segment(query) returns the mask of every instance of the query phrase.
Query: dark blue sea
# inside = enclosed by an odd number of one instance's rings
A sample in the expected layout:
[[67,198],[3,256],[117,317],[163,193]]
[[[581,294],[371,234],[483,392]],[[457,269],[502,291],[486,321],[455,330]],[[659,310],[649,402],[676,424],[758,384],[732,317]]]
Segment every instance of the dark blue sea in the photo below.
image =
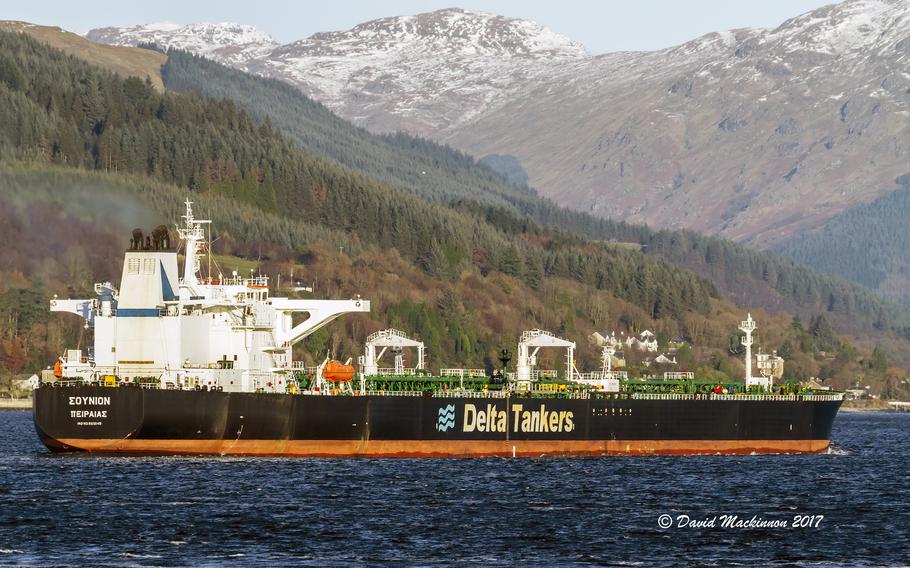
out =
[[[249,459],[206,457],[99,457],[49,454],[37,440],[28,411],[0,411],[0,563],[5,565],[164,566],[187,565],[429,565],[467,563],[482,565],[598,565],[643,566],[672,565],[896,565],[910,562],[910,414],[839,414],[830,454],[806,456],[752,456],[622,457],[558,459]],[[670,515],[671,527],[660,528],[661,515]]]

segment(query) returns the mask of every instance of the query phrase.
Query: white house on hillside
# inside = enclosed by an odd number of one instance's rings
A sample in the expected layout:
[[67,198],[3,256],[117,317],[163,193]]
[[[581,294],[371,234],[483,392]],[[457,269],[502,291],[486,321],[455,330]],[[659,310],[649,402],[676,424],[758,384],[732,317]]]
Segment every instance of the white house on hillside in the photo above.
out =
[[39,378],[37,374],[34,374],[29,377],[25,379],[14,380],[12,383],[14,387],[24,390],[32,390],[38,388],[40,382]]
[[630,348],[634,348],[640,351],[653,352],[657,352],[658,348],[658,344],[655,335],[648,330],[643,330],[638,337],[631,335],[628,336],[625,342],[626,346]]

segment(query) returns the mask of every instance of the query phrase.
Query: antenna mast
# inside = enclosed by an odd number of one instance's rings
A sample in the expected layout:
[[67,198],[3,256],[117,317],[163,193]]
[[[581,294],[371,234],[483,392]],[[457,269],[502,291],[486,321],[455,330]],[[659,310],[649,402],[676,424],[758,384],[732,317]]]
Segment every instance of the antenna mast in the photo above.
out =
[[745,348],[745,383],[747,388],[753,385],[763,384],[765,382],[760,379],[753,379],[752,372],[751,346],[753,345],[753,341],[752,334],[756,327],[755,321],[751,318],[751,314],[749,313],[746,320],[741,322],[739,328],[746,335],[741,339],[741,343]]
[[194,286],[198,284],[197,274],[199,270],[199,264],[198,255],[205,254],[205,233],[203,227],[204,224],[210,224],[211,220],[198,220],[194,218],[191,201],[185,200],[186,212],[183,218],[185,221],[185,227],[177,227],[177,231],[180,237],[186,242],[185,253],[184,284],[188,286]]

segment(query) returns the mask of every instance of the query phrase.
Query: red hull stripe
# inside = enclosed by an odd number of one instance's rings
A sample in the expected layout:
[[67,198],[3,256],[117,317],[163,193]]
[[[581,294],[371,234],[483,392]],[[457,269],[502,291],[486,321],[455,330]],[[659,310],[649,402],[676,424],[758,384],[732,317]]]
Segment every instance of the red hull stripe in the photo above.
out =
[[436,440],[431,441],[399,440],[206,440],[83,439],[56,439],[57,450],[108,453],[276,456],[323,457],[452,457],[515,456],[526,457],[549,456],[725,454],[816,453],[826,451],[830,440],[627,440],[568,441]]

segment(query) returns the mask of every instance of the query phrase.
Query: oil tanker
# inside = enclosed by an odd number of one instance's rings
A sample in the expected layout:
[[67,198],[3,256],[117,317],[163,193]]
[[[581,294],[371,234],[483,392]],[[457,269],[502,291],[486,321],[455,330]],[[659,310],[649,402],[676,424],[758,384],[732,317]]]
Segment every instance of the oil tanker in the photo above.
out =
[[[203,278],[200,264],[208,255],[207,220],[196,219],[188,200],[182,226],[175,227],[185,257],[182,275],[178,271],[178,247],[171,247],[171,231],[162,225],[147,236],[135,229],[125,256],[119,288],[108,282],[96,284],[94,299],[51,299],[50,310],[78,314],[93,331],[93,347],[68,350],[43,375],[33,399],[34,422],[41,441],[53,452],[283,456],[389,456],[412,457],[475,456],[561,456],[565,455],[814,453],[825,451],[844,394],[773,383],[782,375],[782,359],[757,353],[758,375],[753,376],[752,335],[756,325],[750,315],[741,325],[746,365],[745,381],[722,384],[698,380],[689,372],[666,373],[660,379],[636,380],[612,365],[620,349],[657,349],[653,336],[594,335],[601,349],[602,369],[584,374],[575,367],[575,343],[540,329],[526,331],[519,337],[513,369],[511,352],[502,352],[499,369],[426,369],[425,344],[401,331],[386,328],[369,335],[357,365],[328,359],[309,367],[292,358],[294,345],[343,314],[370,311],[370,301],[357,297],[346,300],[294,299],[271,296],[267,277],[226,275],[210,268]],[[558,372],[537,368],[539,349],[565,350],[565,369]],[[405,364],[404,352],[416,357],[416,365]],[[381,366],[388,353],[391,366]]]

